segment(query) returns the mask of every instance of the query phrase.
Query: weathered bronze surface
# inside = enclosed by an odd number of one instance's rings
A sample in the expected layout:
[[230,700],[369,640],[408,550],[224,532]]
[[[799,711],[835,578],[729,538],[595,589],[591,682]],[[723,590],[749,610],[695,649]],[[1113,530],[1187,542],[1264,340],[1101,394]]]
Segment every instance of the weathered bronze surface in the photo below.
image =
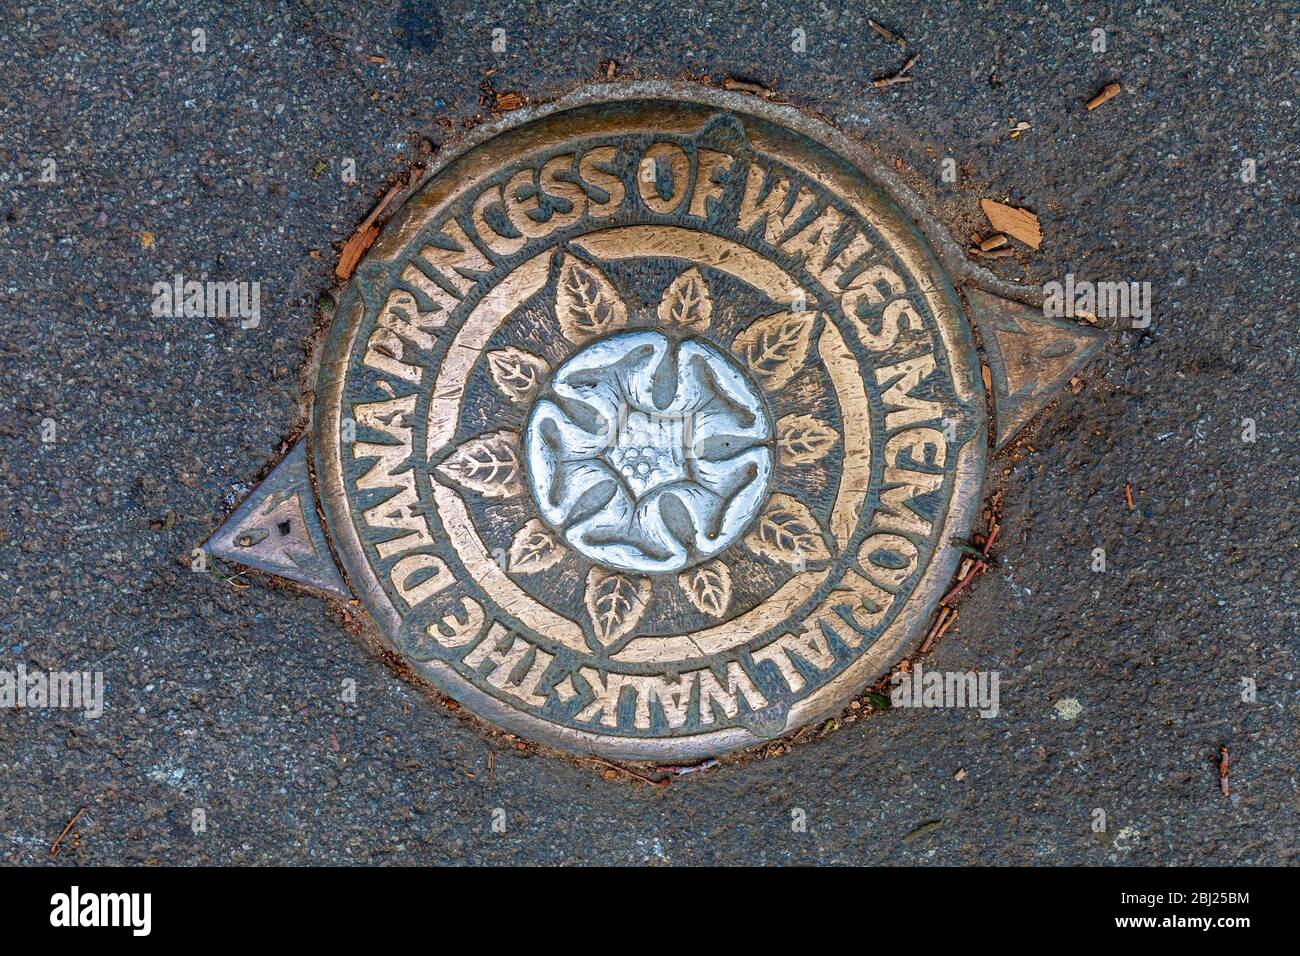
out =
[[205,547],[210,554],[318,589],[341,599],[351,595],[331,556],[316,510],[316,502],[308,471],[306,438],[299,441],[209,539]]
[[619,758],[687,759],[751,745],[835,713],[911,647],[952,577],[978,504],[989,432],[979,359],[949,272],[917,226],[917,209],[837,133],[793,111],[736,95],[653,84],[599,89],[503,122],[444,163],[392,219],[340,298],[316,388],[311,440],[321,508],[348,581],[387,643],[433,684],[487,719],[536,740]]
[[984,354],[990,371],[997,426],[996,446],[1003,446],[1046,404],[1059,393],[1064,384],[1090,361],[1104,342],[1104,333],[1073,322],[1043,316],[1042,309],[1032,309],[1020,303],[989,294],[969,285],[966,290],[982,341]]

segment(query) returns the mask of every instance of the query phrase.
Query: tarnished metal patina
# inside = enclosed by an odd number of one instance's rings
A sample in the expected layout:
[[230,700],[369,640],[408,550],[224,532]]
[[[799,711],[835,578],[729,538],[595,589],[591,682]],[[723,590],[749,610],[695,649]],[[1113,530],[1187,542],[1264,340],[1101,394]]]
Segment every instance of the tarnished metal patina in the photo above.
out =
[[[952,266],[923,210],[840,134],[794,111],[745,97],[663,83],[598,88],[498,123],[441,165],[392,218],[342,294],[321,362],[310,439],[319,504],[345,577],[387,643],[435,686],[489,721],[541,742],[622,759],[690,759],[755,744],[833,714],[913,646],[953,575],[978,506],[990,432],[980,365]],[[1032,341],[1034,355],[994,361],[1002,393],[1019,373],[1012,409],[1016,427],[1045,402],[1032,388],[1036,356],[1063,360],[1045,333],[1001,316],[1002,341]],[[1086,331],[1071,336],[1071,368],[1093,351]]]

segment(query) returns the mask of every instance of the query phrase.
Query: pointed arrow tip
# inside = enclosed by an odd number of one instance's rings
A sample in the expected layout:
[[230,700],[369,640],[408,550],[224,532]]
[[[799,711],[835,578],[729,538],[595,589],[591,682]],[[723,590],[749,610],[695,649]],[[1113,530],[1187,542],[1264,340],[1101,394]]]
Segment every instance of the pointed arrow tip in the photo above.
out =
[[1090,362],[1106,341],[1105,331],[1070,321],[1043,316],[1042,310],[986,292],[973,286],[965,286],[965,290],[979,332],[990,375],[996,426],[996,448],[1001,449],[1040,411],[1054,399],[1077,373]]
[[309,475],[305,437],[297,442],[289,452],[222,524],[203,546],[209,554],[346,599],[351,595],[332,558],[316,508],[316,502]]

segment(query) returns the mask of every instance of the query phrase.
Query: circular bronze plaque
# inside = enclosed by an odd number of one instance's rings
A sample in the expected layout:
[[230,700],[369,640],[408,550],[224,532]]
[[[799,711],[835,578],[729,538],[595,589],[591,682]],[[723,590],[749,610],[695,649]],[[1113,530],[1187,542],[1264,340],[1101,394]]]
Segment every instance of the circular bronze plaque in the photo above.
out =
[[958,556],[948,539],[967,535],[983,463],[986,421],[978,365],[953,289],[934,255],[849,142],[796,112],[737,96],[632,86],[576,98],[505,121],[438,169],[394,218],[342,296],[316,391],[314,453],[328,529],[350,582],[392,646],[442,690],[488,720],[547,743],[624,758],[688,758],[749,745],[834,713],[907,649],[951,576]]

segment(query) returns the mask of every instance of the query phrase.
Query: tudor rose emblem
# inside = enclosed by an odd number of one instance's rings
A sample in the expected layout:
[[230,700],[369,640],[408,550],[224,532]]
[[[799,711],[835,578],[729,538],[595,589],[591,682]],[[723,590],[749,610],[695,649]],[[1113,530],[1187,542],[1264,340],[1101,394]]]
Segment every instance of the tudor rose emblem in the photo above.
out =
[[[812,135],[789,128],[780,109],[721,94],[641,96],[634,86],[611,92],[619,108],[586,98],[507,125],[444,165],[396,213],[340,298],[322,360],[310,438],[316,486],[302,468],[285,470],[277,502],[293,492],[300,524],[288,559],[268,537],[234,533],[267,517],[256,495],[225,526],[218,553],[360,600],[385,640],[425,678],[484,718],[550,744],[626,758],[695,757],[753,744],[833,713],[911,647],[952,576],[977,506],[990,432],[980,366],[966,315],[991,324],[981,337],[1018,346],[989,356],[996,409],[1023,423],[1063,375],[1083,363],[1096,341],[1008,301],[972,291],[960,299],[947,268],[863,168]],[[312,507],[318,499],[347,584],[338,578]],[[240,553],[238,541],[256,538],[263,553]],[[1074,343],[1070,349],[1042,347],[1052,337]]]

